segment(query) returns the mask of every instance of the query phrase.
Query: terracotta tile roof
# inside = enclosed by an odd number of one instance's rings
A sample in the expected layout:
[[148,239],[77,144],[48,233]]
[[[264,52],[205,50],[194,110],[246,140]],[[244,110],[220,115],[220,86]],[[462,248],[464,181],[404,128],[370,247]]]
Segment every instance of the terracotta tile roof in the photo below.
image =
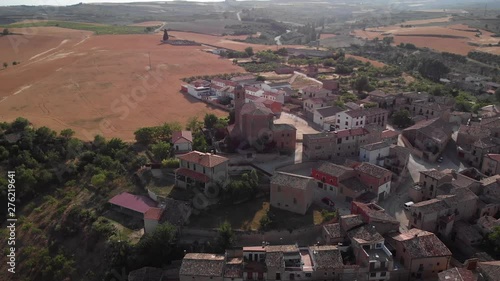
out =
[[340,225],[339,223],[333,223],[335,224],[331,224],[323,225],[323,228],[327,234],[330,238],[340,238],[344,236],[341,234],[341,230]]
[[488,280],[499,280],[497,279],[500,275],[500,261],[491,261],[487,262],[479,262],[478,267],[479,271],[488,277]]
[[144,219],[146,219],[160,221],[162,215],[164,210],[160,208],[151,208],[145,212],[144,215]]
[[421,213],[426,214],[437,212],[449,208],[449,206],[442,200],[434,198],[434,199],[427,200],[425,201],[419,202],[411,206],[411,209]]
[[342,181],[340,182],[347,188],[355,192],[362,192],[368,189],[367,188],[357,177],[353,177]]
[[266,246],[266,253],[280,252],[285,253],[294,253],[299,252],[299,247],[298,249],[297,245],[269,245],[271,246]]
[[430,177],[437,180],[441,180],[443,178],[447,176],[448,175],[444,173],[435,169],[430,169],[432,170],[420,171],[421,175],[422,174]]
[[382,141],[380,142],[379,142],[368,144],[361,146],[361,148],[363,148],[369,151],[371,151],[378,150],[383,148],[387,148],[391,146],[392,145],[386,142]]
[[313,178],[309,177],[281,172],[277,172],[272,176],[271,180],[271,184],[272,184],[289,187],[298,189],[302,189],[306,190],[310,186],[311,186],[313,182]]
[[193,276],[216,277],[222,277],[225,263],[225,257],[222,255],[209,254],[199,253],[188,253],[183,258],[179,274],[181,276]]
[[383,209],[373,208],[375,204],[371,203],[367,204],[360,202],[353,202],[352,204],[356,205],[356,206],[364,211],[370,219],[370,221],[380,221],[399,224],[399,221],[395,218],[387,213]]
[[400,135],[399,134],[399,133],[395,131],[391,130],[384,130],[381,135],[382,139],[392,138]]
[[211,80],[213,84],[213,82],[218,82],[224,84],[225,86],[229,86],[236,87],[238,84],[235,82],[229,80],[225,80],[218,78],[216,78]]
[[355,170],[371,176],[379,179],[384,177],[388,174],[392,174],[393,173],[386,169],[381,167],[367,162],[363,162],[355,168]]
[[500,219],[495,219],[494,217],[490,216],[482,216],[484,217],[480,217],[477,221],[477,225],[482,227],[489,231],[493,231],[493,228],[497,226],[500,226]]
[[200,182],[206,183],[210,181],[210,178],[207,176],[201,173],[185,168],[179,168],[175,170],[175,173],[179,175],[182,175]]
[[495,161],[500,162],[500,154],[487,154],[485,157],[489,158]]
[[386,93],[383,91],[377,89],[373,91],[368,93],[369,96],[384,97],[391,96],[387,93]]
[[478,232],[474,226],[466,222],[460,221],[456,221],[458,222],[454,222],[453,227],[456,232],[457,232],[457,237],[460,238],[465,241],[470,240],[474,241],[475,240],[482,240],[483,236]]
[[187,161],[191,163],[195,163],[205,167],[209,167],[209,168],[217,166],[225,162],[229,161],[229,159],[225,157],[220,156],[208,153],[204,153],[198,151],[194,151],[178,156],[179,159]]
[[464,268],[459,268],[455,267],[439,273],[438,272],[439,281],[477,281],[477,278],[472,271],[468,270]]
[[309,248],[313,258],[316,270],[340,269],[343,268],[343,261],[342,256],[340,251],[337,247],[333,246],[311,246]]
[[293,125],[287,124],[273,124],[272,127],[272,131],[295,131],[297,130]]
[[347,234],[350,239],[355,241],[360,244],[369,244],[380,241],[383,241],[384,239],[381,234],[377,232],[375,226],[366,224],[361,226],[360,226],[353,229],[347,232]]
[[344,228],[343,231],[348,231],[363,224],[365,224],[364,223],[361,216],[356,214],[352,214],[350,215],[345,215],[340,217],[340,222],[343,228]]
[[337,106],[331,106],[329,107],[325,107],[316,109],[317,112],[323,117],[329,117],[334,116],[338,113],[343,111],[345,110]]
[[263,104],[261,103],[247,103],[242,107],[240,115],[273,115],[273,112]]
[[473,143],[473,146],[480,148],[489,148],[499,146],[499,144],[495,143],[492,138],[487,137],[478,140]]
[[345,106],[348,108],[353,109],[351,110],[356,110],[360,108],[361,107],[357,104],[353,102],[348,102],[344,104],[346,105]]
[[369,131],[364,128],[354,128],[356,129],[351,129],[336,131],[332,133],[338,137],[358,136],[369,134]]
[[269,252],[271,253],[266,253],[265,258],[265,263],[268,268],[284,268],[285,264],[284,263],[284,257],[283,252]]
[[172,132],[172,143],[175,143],[189,142],[193,143],[193,139],[191,131],[174,131],[176,132]]
[[353,171],[353,169],[348,167],[343,166],[334,164],[329,162],[321,162],[320,164],[315,170],[335,177],[339,177],[349,172]]
[[130,272],[128,276],[128,281],[159,281],[164,280],[163,277],[163,270],[159,268],[151,267],[144,267]]
[[246,85],[245,90],[253,92],[256,92],[260,90],[259,88],[251,86],[247,86]]
[[260,97],[249,94],[245,94],[245,98],[253,101],[257,101],[259,99],[263,99]]
[[403,244],[403,246],[410,258],[416,259],[417,258],[435,257],[446,256],[451,256],[452,254],[450,250],[446,246],[436,235],[430,232],[424,231],[419,229],[413,228],[408,231],[393,237],[397,241]]
[[146,196],[132,194],[125,192],[117,195],[110,199],[108,202],[112,204],[144,214],[151,208],[157,206],[157,202],[150,198]]
[[485,128],[493,128],[491,129],[499,128],[500,126],[500,117],[496,117],[492,118],[482,119],[480,125]]

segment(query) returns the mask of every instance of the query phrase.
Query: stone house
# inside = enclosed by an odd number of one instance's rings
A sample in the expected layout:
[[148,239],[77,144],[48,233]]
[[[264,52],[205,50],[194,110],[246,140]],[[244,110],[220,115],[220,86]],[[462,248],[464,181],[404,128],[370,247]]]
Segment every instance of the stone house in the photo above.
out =
[[314,194],[315,183],[313,178],[281,172],[277,172],[271,179],[270,196],[270,203],[273,207],[304,215],[312,204]]

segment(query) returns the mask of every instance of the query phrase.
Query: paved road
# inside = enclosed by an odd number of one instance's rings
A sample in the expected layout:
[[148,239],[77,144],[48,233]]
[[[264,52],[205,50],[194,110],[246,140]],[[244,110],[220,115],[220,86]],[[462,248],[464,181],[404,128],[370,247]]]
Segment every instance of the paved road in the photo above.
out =
[[241,15],[241,11],[240,11],[236,13],[238,20],[238,21],[242,21],[241,18],[240,13]]
[[411,200],[408,195],[408,188],[414,184],[414,182],[410,176],[406,181],[399,186],[398,190],[383,201],[378,203],[382,207],[386,210],[386,212],[396,218],[401,224],[400,229],[402,231],[408,230],[408,220],[407,216],[408,214],[403,207],[403,204]]

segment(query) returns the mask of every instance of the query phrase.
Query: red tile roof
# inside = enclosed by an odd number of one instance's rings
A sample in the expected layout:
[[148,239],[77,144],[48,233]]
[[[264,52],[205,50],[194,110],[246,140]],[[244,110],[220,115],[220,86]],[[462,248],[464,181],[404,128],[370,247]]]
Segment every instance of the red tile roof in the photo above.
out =
[[187,161],[191,163],[194,163],[199,164],[205,167],[209,167],[209,168],[217,166],[229,160],[228,158],[208,153],[204,153],[197,151],[193,151],[188,153],[187,153],[178,157],[179,159]]
[[433,233],[414,228],[403,233],[393,237],[397,241],[403,244],[410,258],[422,258],[429,257],[450,256],[452,255],[451,251],[447,248],[445,244]]
[[345,130],[335,131],[335,135],[338,137],[344,137],[353,136],[364,135],[369,133],[366,129],[362,128],[357,128],[353,129],[349,129]]
[[260,90],[259,88],[251,86],[247,86],[246,88],[245,86],[245,90],[253,92],[256,92]]
[[147,219],[159,221],[160,220],[164,210],[160,208],[151,208],[145,212],[144,215],[144,219]]
[[500,162],[500,154],[487,154],[487,157],[498,162]]
[[383,131],[381,135],[382,139],[385,139],[395,137],[399,135],[399,133],[395,131],[391,130],[387,130]]
[[[176,143],[180,140],[181,142],[190,141],[188,142],[193,142],[193,139],[191,131],[176,131],[172,133],[172,143]],[[185,141],[182,141],[183,140]]]
[[112,204],[141,213],[145,213],[151,208],[157,206],[157,203],[149,197],[140,195],[135,195],[125,192],[111,198],[108,202]]
[[200,182],[206,183],[210,181],[210,178],[207,176],[201,173],[196,172],[186,168],[179,168],[175,170],[175,173],[181,175],[185,176]]

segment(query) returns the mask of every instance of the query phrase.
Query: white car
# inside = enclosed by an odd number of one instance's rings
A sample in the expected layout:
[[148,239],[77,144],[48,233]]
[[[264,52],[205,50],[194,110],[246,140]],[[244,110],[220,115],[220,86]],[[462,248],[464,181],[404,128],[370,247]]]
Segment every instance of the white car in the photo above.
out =
[[405,209],[408,210],[410,210],[410,207],[415,204],[413,201],[408,201],[410,202],[407,202],[403,204]]

